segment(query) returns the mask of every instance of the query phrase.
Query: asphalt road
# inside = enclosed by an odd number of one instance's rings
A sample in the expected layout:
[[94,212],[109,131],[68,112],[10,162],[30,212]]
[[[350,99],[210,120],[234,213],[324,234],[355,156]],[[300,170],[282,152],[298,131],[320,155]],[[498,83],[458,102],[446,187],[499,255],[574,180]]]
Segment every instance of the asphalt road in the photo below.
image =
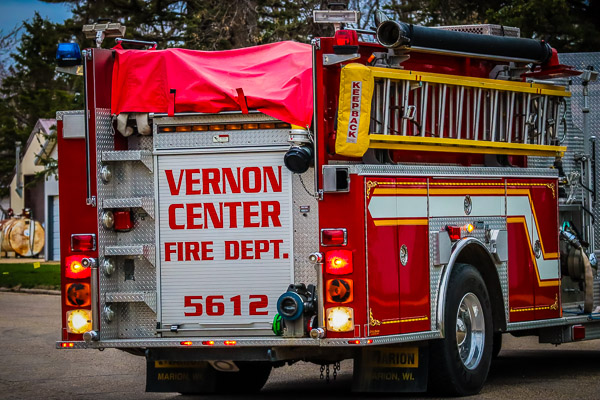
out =
[[[94,350],[55,350],[55,342],[59,336],[60,324],[59,296],[6,293],[0,293],[0,399],[195,399],[173,393],[145,393],[145,360],[110,348],[102,352]],[[515,338],[505,334],[505,344],[499,358],[493,363],[486,385],[480,394],[471,398],[484,399],[600,399],[600,340],[554,346],[538,344],[535,338]],[[319,379],[319,366],[305,363],[299,363],[274,370],[266,385],[258,398],[315,398],[415,398],[414,395],[383,396],[351,394],[349,390],[352,379],[352,363],[346,360],[343,364],[338,378],[329,384]],[[206,396],[212,399],[226,398],[221,396]]]

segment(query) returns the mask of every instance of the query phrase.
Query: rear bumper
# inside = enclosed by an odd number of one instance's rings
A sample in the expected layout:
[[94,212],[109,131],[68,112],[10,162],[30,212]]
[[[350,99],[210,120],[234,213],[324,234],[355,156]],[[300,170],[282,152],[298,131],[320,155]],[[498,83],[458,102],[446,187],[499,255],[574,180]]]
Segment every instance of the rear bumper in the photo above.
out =
[[[303,338],[291,338],[237,337],[221,337],[217,338],[201,337],[162,338],[136,339],[103,340],[88,342],[82,341],[72,342],[56,341],[56,349],[93,349],[116,348],[179,348],[183,349],[196,348],[212,349],[217,348],[229,348],[262,347],[266,348],[289,347],[356,347],[400,343],[420,341],[441,338],[441,333],[437,331],[430,331],[416,333],[367,338],[321,339]],[[73,347],[62,347],[64,343],[72,343]],[[225,345],[226,341],[235,341],[235,344]],[[213,344],[202,344],[208,341],[213,341]]]

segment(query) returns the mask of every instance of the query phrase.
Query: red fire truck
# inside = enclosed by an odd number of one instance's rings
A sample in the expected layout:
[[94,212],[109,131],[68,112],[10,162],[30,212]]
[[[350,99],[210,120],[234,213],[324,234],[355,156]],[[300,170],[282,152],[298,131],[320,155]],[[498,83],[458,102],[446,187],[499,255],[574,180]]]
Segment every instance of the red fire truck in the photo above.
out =
[[[518,30],[492,25],[428,28],[390,20],[380,22],[376,32],[341,29],[356,16],[352,11],[322,12],[314,17],[337,23],[335,37],[314,38],[311,45],[285,42],[218,53],[178,49],[157,50],[151,43],[119,39],[115,49],[91,48],[81,53],[85,90],[85,110],[57,113],[58,126],[62,284],[62,329],[58,349],[119,349],[147,358],[147,391],[216,392],[260,390],[272,368],[302,360],[337,369],[341,360],[354,359],[354,391],[436,391],[463,396],[481,391],[493,357],[500,350],[502,334],[539,336],[540,342],[554,344],[600,338],[599,290],[594,249],[595,139],[589,132],[572,133],[569,76],[581,76],[586,86],[596,74],[563,65],[548,43],[518,37]],[[87,26],[84,30],[100,44],[105,37],[123,35],[124,27],[112,23]],[[64,68],[77,68],[79,52],[63,51],[58,57]]]

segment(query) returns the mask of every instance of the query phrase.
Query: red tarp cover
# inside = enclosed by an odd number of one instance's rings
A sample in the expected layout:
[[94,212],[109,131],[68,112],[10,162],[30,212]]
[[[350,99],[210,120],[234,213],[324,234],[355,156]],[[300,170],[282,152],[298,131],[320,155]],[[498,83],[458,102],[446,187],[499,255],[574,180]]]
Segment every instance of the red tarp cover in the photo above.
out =
[[151,50],[146,51],[117,49],[113,78],[111,110],[113,114],[128,112],[143,112],[166,113],[173,107],[171,89],[176,89],[174,112],[195,112],[210,113],[241,110],[236,89],[242,88],[249,109],[256,109],[270,116],[295,125],[306,126],[311,124],[313,107],[312,90],[312,51],[310,45],[292,42],[281,42],[259,46],[234,50],[210,52],[181,49]]

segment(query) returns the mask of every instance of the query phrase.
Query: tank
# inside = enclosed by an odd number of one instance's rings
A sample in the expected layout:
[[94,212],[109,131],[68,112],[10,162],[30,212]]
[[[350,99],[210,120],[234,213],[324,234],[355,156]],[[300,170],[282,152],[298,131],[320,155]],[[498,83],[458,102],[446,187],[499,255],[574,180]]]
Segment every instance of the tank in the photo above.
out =
[[40,223],[34,220],[27,218],[11,218],[0,222],[1,251],[12,251],[21,256],[25,256],[29,257],[38,255],[43,249],[45,242],[45,234],[44,229]]

